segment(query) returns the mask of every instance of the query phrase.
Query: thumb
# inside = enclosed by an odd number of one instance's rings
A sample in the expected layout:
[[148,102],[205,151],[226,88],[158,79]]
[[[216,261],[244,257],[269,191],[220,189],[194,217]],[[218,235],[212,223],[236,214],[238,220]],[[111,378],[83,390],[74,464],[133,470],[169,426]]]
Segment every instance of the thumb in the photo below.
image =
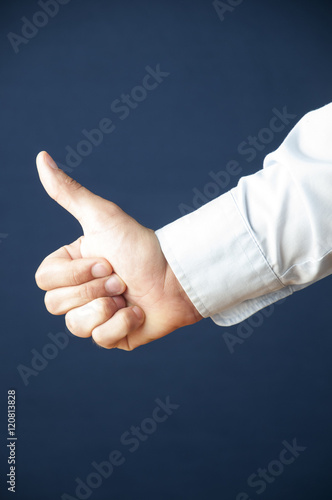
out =
[[96,211],[101,208],[101,204],[106,201],[94,194],[82,186],[76,181],[69,177],[66,173],[59,169],[54,161],[49,154],[43,151],[38,154],[36,161],[38,172],[41,182],[48,195],[77,219],[82,225],[86,224],[94,218],[95,220]]

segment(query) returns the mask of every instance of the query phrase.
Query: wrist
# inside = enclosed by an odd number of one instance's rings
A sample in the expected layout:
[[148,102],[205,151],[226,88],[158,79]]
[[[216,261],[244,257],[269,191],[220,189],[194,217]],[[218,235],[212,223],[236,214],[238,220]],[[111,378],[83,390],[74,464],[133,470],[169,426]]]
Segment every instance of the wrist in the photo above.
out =
[[196,308],[183,288],[181,284],[177,278],[168,262],[166,261],[165,284],[165,289],[175,297],[177,298],[179,304],[181,324],[180,323],[179,327],[190,325],[200,321],[203,317]]

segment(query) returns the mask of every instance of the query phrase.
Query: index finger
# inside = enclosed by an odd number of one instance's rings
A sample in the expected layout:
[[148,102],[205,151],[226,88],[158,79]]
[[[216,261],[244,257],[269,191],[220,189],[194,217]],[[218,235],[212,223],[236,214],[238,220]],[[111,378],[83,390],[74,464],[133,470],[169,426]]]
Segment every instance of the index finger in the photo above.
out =
[[49,291],[57,288],[80,285],[97,278],[105,277],[111,275],[113,271],[111,264],[105,258],[84,258],[80,257],[74,258],[71,256],[77,252],[73,253],[73,249],[70,245],[61,248],[55,252],[46,257],[38,269],[35,277],[38,287],[45,291]]

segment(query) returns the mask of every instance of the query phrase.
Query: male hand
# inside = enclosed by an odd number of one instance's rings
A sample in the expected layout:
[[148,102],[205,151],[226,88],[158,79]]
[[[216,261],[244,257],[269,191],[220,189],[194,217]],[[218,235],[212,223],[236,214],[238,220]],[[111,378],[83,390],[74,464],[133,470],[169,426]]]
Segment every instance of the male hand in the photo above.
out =
[[[58,169],[51,157],[45,152],[40,152],[37,158],[37,167],[41,181],[48,195],[75,217],[81,225],[84,235],[72,244],[60,249],[46,258],[36,273],[36,281],[39,287],[47,292],[45,299],[47,309],[54,314],[66,314],[66,325],[73,334],[83,337],[92,336],[96,343],[103,347],[130,350],[163,336],[180,327],[195,323],[202,318],[184,291],[165,259],[154,231],[142,226],[113,203],[93,194]],[[113,270],[113,286],[105,285]],[[117,281],[118,287],[114,286]]]

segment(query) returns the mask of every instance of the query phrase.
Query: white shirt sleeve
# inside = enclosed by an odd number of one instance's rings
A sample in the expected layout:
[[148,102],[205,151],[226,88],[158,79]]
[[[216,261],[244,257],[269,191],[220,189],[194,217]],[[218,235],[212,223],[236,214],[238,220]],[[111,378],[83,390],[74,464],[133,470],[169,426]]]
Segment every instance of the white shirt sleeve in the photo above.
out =
[[227,326],[239,323],[259,310],[327,276],[332,274],[332,103],[304,116],[288,135],[280,147],[265,158],[263,169],[252,175],[241,178],[236,187],[197,210],[156,231],[161,247],[170,266],[194,305],[203,317],[211,317],[218,325]]

